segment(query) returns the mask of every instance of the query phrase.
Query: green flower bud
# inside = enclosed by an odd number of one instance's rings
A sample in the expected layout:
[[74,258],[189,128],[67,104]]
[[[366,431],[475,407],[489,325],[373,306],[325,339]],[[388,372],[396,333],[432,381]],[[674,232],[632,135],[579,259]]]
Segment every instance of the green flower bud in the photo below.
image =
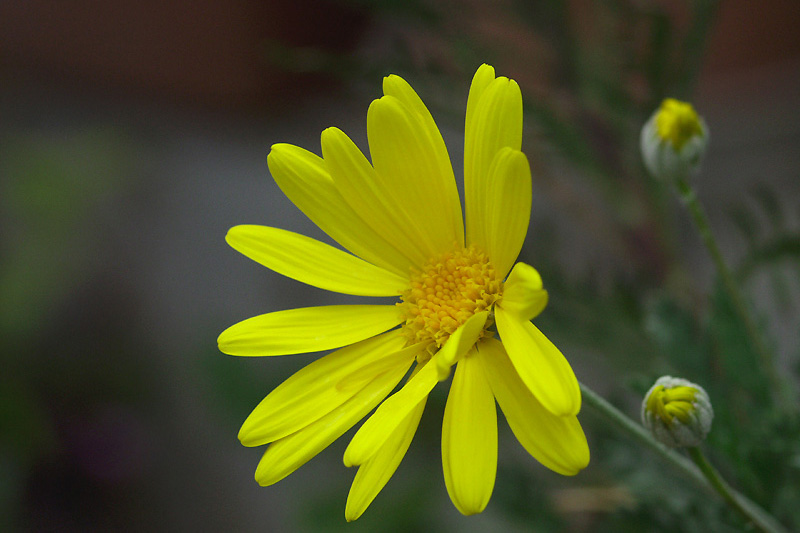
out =
[[696,447],[703,441],[710,430],[714,414],[709,397],[704,389],[698,385],[683,379],[669,376],[660,377],[647,393],[642,404],[641,415],[643,425],[653,434],[658,441],[670,447]]
[[644,163],[650,173],[655,177],[661,179],[669,179],[685,176],[698,168],[708,142],[708,129],[703,119],[696,112],[691,104],[668,98],[663,101],[660,107],[651,117],[641,130],[640,146]]

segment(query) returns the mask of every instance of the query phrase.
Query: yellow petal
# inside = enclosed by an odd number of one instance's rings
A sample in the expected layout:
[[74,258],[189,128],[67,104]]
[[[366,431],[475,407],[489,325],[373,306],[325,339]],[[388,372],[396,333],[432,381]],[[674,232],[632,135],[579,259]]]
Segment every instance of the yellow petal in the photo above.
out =
[[410,226],[402,206],[397,204],[379,180],[375,170],[360,150],[347,135],[337,128],[328,128],[321,133],[322,150],[326,165],[337,189],[354,212],[385,241],[390,243],[403,255],[408,273],[412,264],[418,268],[426,262],[430,256]]
[[430,392],[438,381],[436,365],[430,363],[437,357],[435,356],[417,372],[401,389],[382,403],[372,416],[366,420],[356,433],[345,451],[343,463],[347,466],[362,465],[373,456],[405,418]]
[[474,120],[477,105],[486,89],[496,78],[495,69],[491,66],[483,63],[477,70],[473,78],[469,91],[466,113],[465,130],[470,130]]
[[319,241],[299,234],[276,228],[251,225],[240,225],[230,229],[226,237],[228,244],[241,253],[259,263],[279,273],[307,284],[324,289],[346,294],[369,296],[388,296],[399,295],[408,285],[408,280],[393,273]]
[[287,144],[275,144],[272,148],[267,160],[270,171],[276,183],[291,201],[322,230],[345,248],[368,262],[405,277],[409,274],[410,262],[391,243],[382,237],[353,210],[335,186],[322,159],[316,155],[299,147]]
[[385,185],[392,187],[394,196],[399,199],[404,198],[403,205],[413,205],[416,213],[423,213],[430,221],[432,216],[440,230],[430,229],[441,246],[450,247],[455,243],[464,244],[464,227],[460,201],[450,159],[442,136],[430,113],[418,95],[407,82],[398,76],[392,75],[384,79],[383,89],[387,97],[374,104],[368,119],[368,132],[371,152],[374,165]]
[[380,376],[339,407],[302,429],[269,445],[258,465],[255,475],[256,481],[263,486],[274,484],[290,474],[324,449],[354,425],[379,403],[399,382],[405,374],[407,369],[404,365]]
[[[383,89],[384,95],[396,98],[412,113],[416,115],[423,123],[423,128],[432,141],[437,145],[437,151],[446,156],[446,148],[444,142],[432,116],[422,100],[410,85],[402,78],[396,75],[389,75],[383,79]],[[449,165],[449,158],[446,163]]]
[[218,339],[219,349],[226,354],[244,356],[270,356],[312,352],[341,347],[363,340],[388,330],[400,323],[402,319],[397,306],[389,305],[333,305],[285,310],[257,316],[235,324],[221,333]]
[[525,384],[541,404],[552,413],[559,416],[576,415],[580,409],[581,397],[577,380],[571,367],[563,355],[531,322],[524,320],[500,307],[496,307],[495,314],[498,329],[504,346],[512,363]]
[[588,465],[590,457],[588,443],[576,416],[556,416],[543,407],[520,378],[501,343],[495,339],[485,339],[477,345],[478,357],[486,377],[501,409],[507,418],[509,425],[518,440],[533,457],[549,469],[564,475],[574,475]]
[[[384,357],[378,358],[365,365],[355,369],[351,372],[346,374],[336,383],[336,387],[342,391],[353,390],[357,390],[376,375],[383,373],[403,362],[405,362],[408,367],[417,356],[426,350],[428,344],[424,343],[417,343],[390,354]],[[388,333],[402,335],[401,330],[394,330]]]
[[360,517],[393,475],[403,458],[411,442],[416,431],[426,403],[427,398],[423,398],[402,421],[372,458],[359,467],[347,498],[345,513],[346,521],[353,521]]
[[543,288],[541,276],[532,266],[520,262],[515,265],[503,286],[503,294],[502,299],[498,305],[507,311],[515,314],[520,320],[529,321],[539,314],[546,307],[548,300],[548,293]]
[[462,514],[469,515],[482,512],[488,503],[494,487],[497,463],[497,426],[495,400],[474,350],[458,362],[445,409],[442,433],[442,454],[445,483],[451,499],[456,507]]
[[[420,121],[406,110],[398,99],[391,96],[385,96],[371,104],[368,112],[367,129],[371,157],[380,184],[404,222],[405,230],[414,238],[427,260],[453,248],[454,244],[460,244],[464,242],[455,223],[453,214],[459,201],[457,196],[452,169],[447,154],[439,157],[428,140],[425,132],[420,130]],[[439,164],[442,158],[446,160],[447,164]]]
[[[245,420],[239,432],[239,438],[244,446],[259,446],[279,439],[299,430],[325,415],[348,400],[377,376],[401,365],[400,359],[391,357],[396,353],[404,350],[405,338],[400,331],[395,330],[340,349],[315,361],[298,371],[267,395]],[[357,385],[344,390],[337,385],[342,378],[362,368],[390,358],[392,363],[357,381]],[[406,357],[405,366],[409,368],[414,355]]]
[[465,130],[465,161],[464,165],[467,244],[481,244],[485,239],[483,235],[486,215],[484,211],[485,197],[490,180],[489,170],[492,162],[500,148],[509,147],[517,151],[521,149],[522,127],[522,99],[519,87],[515,82],[504,77],[497,78],[487,83],[489,71],[482,68],[477,72],[470,92]]
[[436,363],[439,381],[442,381],[448,377],[451,366],[463,357],[474,345],[480,336],[487,320],[489,311],[482,311],[472,316],[453,333],[438,353],[436,359]]
[[476,112],[478,104],[487,88],[495,79],[495,69],[484,63],[475,73],[470,87],[467,104],[465,124],[465,166],[464,170],[466,219],[466,240],[468,245],[477,242],[484,242],[483,231],[483,226],[476,226],[473,221],[484,219],[484,207],[483,198],[485,181],[478,179],[476,172],[480,171],[476,164],[476,156],[479,152],[475,147],[479,134],[476,129]]
[[483,234],[485,241],[476,243],[487,252],[500,278],[504,278],[514,263],[523,245],[529,224],[532,198],[530,170],[527,159],[522,152],[507,147],[498,151],[489,171],[489,182],[486,187],[484,210],[485,217]]

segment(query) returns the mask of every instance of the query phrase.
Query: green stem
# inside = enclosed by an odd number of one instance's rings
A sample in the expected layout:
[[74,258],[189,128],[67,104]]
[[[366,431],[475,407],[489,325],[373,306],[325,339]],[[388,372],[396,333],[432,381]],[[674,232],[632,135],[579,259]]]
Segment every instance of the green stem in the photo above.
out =
[[767,533],[783,531],[783,527],[752,502],[734,491],[721,476],[717,470],[709,463],[699,447],[691,447],[687,450],[690,457],[699,468],[714,488],[732,508],[736,510],[749,522],[759,530]]
[[581,382],[580,386],[584,403],[588,405],[611,422],[616,428],[621,430],[640,443],[649,448],[676,467],[691,479],[699,486],[707,490],[712,488],[708,481],[696,467],[688,459],[654,439],[650,433],[640,424],[628,417]]
[[690,213],[704,243],[710,254],[736,313],[739,317],[751,342],[753,348],[760,359],[772,387],[773,393],[783,401],[785,405],[791,405],[787,392],[775,366],[772,355],[765,345],[761,333],[758,328],[748,309],[741,291],[725,261],[712,231],[705,212],[689,182],[685,175],[675,179],[675,184],[680,196]]
[[[736,510],[744,514],[747,519],[763,531],[769,533],[784,533],[785,531],[779,523],[756,504],[727,485],[706,460],[704,463],[714,475],[712,476],[699,463],[697,466],[681,454],[657,441],[645,428],[628,417],[581,382],[580,386],[584,402],[609,421],[618,429],[656,453],[679,470],[701,488],[710,492],[716,491],[724,497],[727,503],[731,504]],[[717,483],[722,483],[726,489],[725,494],[718,488]]]

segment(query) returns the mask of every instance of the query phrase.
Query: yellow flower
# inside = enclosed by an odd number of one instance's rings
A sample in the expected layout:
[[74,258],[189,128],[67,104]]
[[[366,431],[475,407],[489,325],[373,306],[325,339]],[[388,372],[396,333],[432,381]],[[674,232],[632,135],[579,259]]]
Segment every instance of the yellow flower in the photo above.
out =
[[[254,476],[261,485],[270,485],[292,473],[377,407],[351,440],[343,458],[346,465],[359,467],[344,511],[348,520],[358,519],[393,474],[409,447],[430,391],[455,368],[443,419],[442,458],[447,491],[456,507],[466,515],[483,511],[493,491],[497,458],[496,399],[521,445],[546,467],[565,475],[574,475],[589,463],[589,449],[579,422],[580,392],[574,373],[561,352],[530,322],[548,303],[538,271],[516,260],[526,235],[531,207],[531,181],[528,161],[521,151],[522,99],[518,85],[483,64],[475,74],[467,102],[464,163],[466,235],[453,171],[442,136],[422,100],[402,78],[393,75],[384,79],[384,96],[371,104],[366,122],[372,164],[340,129],[330,128],[321,133],[322,157],[288,144],[273,145],[267,165],[280,188],[309,218],[350,253],[284,229],[239,225],[229,231],[226,242],[243,254],[277,272],[316,287],[352,295],[400,297],[397,305],[339,305],[279,311],[251,318],[226,329],[218,339],[220,350],[231,355],[264,356],[311,352],[339,348],[297,372],[268,395],[245,421],[238,436],[245,446],[268,445]],[[413,366],[404,386],[390,396]]]

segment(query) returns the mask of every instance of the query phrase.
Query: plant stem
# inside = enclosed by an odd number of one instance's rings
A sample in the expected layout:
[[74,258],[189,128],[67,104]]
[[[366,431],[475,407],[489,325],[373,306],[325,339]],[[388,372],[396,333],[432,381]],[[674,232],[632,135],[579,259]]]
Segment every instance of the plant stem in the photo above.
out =
[[654,439],[648,431],[642,426],[628,417],[581,382],[580,386],[584,402],[589,405],[613,423],[617,428],[622,430],[640,443],[646,446],[671,463],[692,479],[700,486],[706,489],[711,489],[709,482],[695,466],[687,459]]
[[735,509],[747,520],[760,531],[767,532],[783,531],[783,527],[752,502],[734,491],[721,476],[717,470],[709,463],[699,447],[690,447],[687,451],[692,460],[700,469],[716,491],[720,494],[731,507]]
[[[644,427],[634,421],[581,382],[580,386],[584,402],[609,421],[618,429],[655,452],[682,472],[700,487],[710,492],[718,492],[733,507],[745,516],[747,520],[766,533],[785,533],[783,527],[773,518],[756,504],[727,485],[709,463],[703,457],[703,465],[699,464],[691,452],[697,448],[690,449],[690,453],[697,466],[681,454],[657,441]],[[720,490],[718,484],[722,484],[725,491]]]
[[686,176],[678,176],[674,182],[681,199],[689,211],[704,243],[711,256],[735,311],[742,323],[753,348],[760,360],[767,377],[771,384],[773,392],[786,406],[792,405],[788,394],[774,364],[772,355],[765,345],[761,333],[749,311],[741,291],[725,261],[712,231],[705,212]]

